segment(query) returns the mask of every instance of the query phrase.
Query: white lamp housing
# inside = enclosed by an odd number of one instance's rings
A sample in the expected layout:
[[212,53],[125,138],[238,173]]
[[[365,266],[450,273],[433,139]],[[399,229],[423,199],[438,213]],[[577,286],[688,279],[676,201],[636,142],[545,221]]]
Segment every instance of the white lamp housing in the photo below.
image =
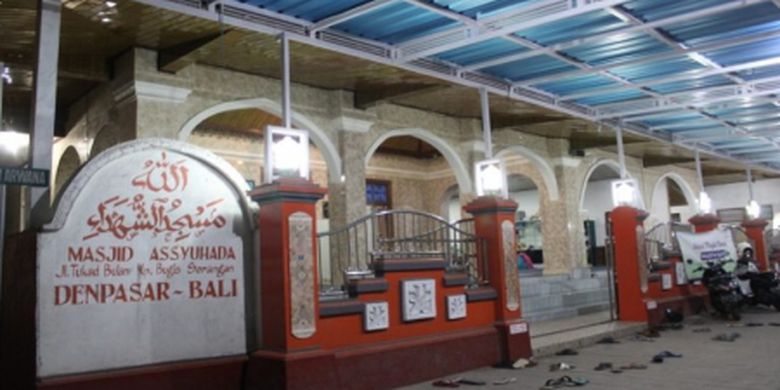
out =
[[702,191],[699,193],[698,207],[700,214],[709,214],[712,210],[712,204],[711,199],[706,192]]
[[308,178],[309,174],[309,149],[308,132],[304,130],[298,130],[273,126],[267,126],[265,133],[265,182],[270,183],[280,178]]
[[612,190],[613,204],[615,207],[622,206],[627,206],[639,208],[642,208],[637,189],[638,187],[637,182],[633,179],[624,179],[620,180],[612,181]]
[[476,191],[478,196],[500,196],[504,198],[508,197],[507,181],[503,162],[499,159],[491,159],[477,162],[475,165]]
[[747,214],[750,219],[757,219],[760,215],[761,208],[759,204],[754,200],[751,200],[747,205],[745,209],[746,209]]

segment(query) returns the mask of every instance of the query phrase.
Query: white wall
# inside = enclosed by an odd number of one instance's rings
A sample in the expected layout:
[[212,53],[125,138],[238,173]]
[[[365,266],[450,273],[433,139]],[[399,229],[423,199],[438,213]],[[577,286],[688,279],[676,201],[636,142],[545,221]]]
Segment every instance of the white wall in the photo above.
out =
[[583,204],[583,208],[586,212],[584,214],[586,218],[595,221],[596,237],[597,246],[603,246],[605,238],[605,221],[604,216],[607,211],[611,211],[613,208],[611,185],[612,180],[604,180],[600,181],[595,181],[587,183]]
[[518,203],[518,211],[525,211],[526,219],[539,213],[540,203],[539,193],[537,189],[528,190],[509,193],[509,198]]
[[648,220],[652,226],[660,222],[665,222],[670,220],[669,200],[668,193],[668,180],[666,179],[660,181],[653,191],[652,197],[651,208],[649,211],[649,216]]
[[[746,182],[740,182],[740,183],[706,186],[706,191],[712,200],[714,210],[726,208],[744,207],[749,200],[748,186]],[[757,202],[762,205],[772,205],[775,215],[771,225],[776,228],[780,226],[780,179],[771,179],[758,181],[754,183],[754,194]]]

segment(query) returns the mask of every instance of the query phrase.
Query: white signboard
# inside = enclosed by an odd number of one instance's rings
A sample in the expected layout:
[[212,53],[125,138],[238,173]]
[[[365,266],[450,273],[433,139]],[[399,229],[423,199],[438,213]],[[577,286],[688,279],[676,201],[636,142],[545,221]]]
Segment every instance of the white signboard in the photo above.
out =
[[676,234],[682,254],[685,266],[685,270],[688,280],[695,280],[701,278],[706,262],[715,261],[731,261],[724,264],[724,269],[729,272],[733,271],[737,257],[736,250],[730,230],[713,230],[713,231],[702,233],[697,233],[679,232]]
[[246,330],[244,315],[244,254],[241,234],[245,228],[239,196],[223,174],[190,155],[165,148],[148,146],[137,140],[128,148],[116,147],[106,152],[85,168],[68,188],[52,225],[46,228],[56,230],[40,234],[38,248],[38,375],[42,377],[244,353]]

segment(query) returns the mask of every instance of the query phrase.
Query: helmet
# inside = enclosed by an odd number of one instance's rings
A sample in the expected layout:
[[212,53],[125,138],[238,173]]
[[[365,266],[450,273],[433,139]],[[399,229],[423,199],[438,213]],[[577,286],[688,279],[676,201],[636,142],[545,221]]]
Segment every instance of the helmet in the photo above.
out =
[[741,257],[745,256],[745,252],[746,250],[750,250],[751,254],[754,252],[753,248],[751,244],[747,242],[741,242],[737,244],[737,253],[739,257]]

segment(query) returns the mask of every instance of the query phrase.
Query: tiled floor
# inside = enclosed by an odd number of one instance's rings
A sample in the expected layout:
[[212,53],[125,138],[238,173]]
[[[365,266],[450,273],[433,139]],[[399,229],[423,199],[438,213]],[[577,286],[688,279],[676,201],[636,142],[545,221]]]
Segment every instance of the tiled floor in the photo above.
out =
[[[451,376],[450,379],[460,377],[487,381],[487,386],[460,385],[461,388],[538,389],[550,378],[558,378],[564,375],[586,378],[591,382],[582,389],[633,389],[664,390],[707,389],[719,390],[732,389],[780,389],[780,373],[777,367],[777,357],[780,350],[780,327],[768,326],[768,322],[780,322],[780,314],[767,310],[755,310],[744,315],[742,323],[758,322],[767,324],[761,327],[729,326],[725,322],[704,317],[706,323],[702,325],[687,325],[681,330],[667,330],[654,342],[634,341],[627,337],[622,338],[620,344],[608,345],[598,344],[579,349],[579,355],[562,357],[552,356],[541,358],[537,367],[520,370],[487,367]],[[610,362],[617,366],[633,363],[647,364],[648,368],[644,370],[626,370],[621,373],[593,370],[601,362]],[[654,354],[665,350],[683,354],[683,358],[667,358],[661,365],[649,362]],[[576,365],[575,370],[563,372],[549,372],[549,365],[560,360]],[[736,332],[742,335],[733,342],[713,341],[712,337],[718,334]],[[434,388],[429,381],[404,388],[410,390]],[[506,385],[495,385],[491,383],[502,378],[515,378],[516,382]],[[710,333],[695,333],[692,329],[704,327],[712,328]]]

